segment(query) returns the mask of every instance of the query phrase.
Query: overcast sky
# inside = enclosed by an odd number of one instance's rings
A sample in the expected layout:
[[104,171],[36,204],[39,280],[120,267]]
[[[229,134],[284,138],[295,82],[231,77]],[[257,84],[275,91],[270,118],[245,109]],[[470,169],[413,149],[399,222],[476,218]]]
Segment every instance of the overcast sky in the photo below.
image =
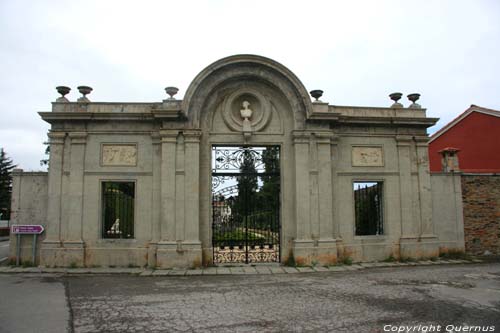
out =
[[[66,85],[74,89],[67,97],[74,102],[78,97],[77,85],[90,85],[95,89],[89,97],[93,101],[158,102],[165,98],[164,86],[173,85],[179,87],[178,99],[182,97],[190,82],[204,67],[223,57],[235,54],[248,53],[269,57],[285,65],[299,77],[308,90],[321,89],[325,91],[322,100],[336,105],[390,106],[389,93],[399,91],[405,94],[416,92],[422,93],[420,104],[428,109],[428,116],[441,118],[438,124],[429,130],[431,134],[473,104],[500,110],[500,1],[277,1],[269,0],[235,1],[147,1],[44,1],[0,0],[0,144],[19,166],[27,170],[39,170],[48,128],[36,112],[51,110],[51,104],[58,96],[55,90],[56,85]],[[406,97],[402,104],[408,105]]]

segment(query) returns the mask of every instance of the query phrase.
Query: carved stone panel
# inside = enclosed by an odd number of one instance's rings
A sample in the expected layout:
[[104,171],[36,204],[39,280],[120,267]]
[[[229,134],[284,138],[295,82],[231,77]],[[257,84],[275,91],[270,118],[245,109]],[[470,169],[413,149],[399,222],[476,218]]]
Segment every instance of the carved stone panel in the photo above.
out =
[[102,144],[101,149],[101,166],[137,166],[137,144]]
[[352,166],[384,166],[383,151],[382,147],[366,146],[353,146],[352,149]]

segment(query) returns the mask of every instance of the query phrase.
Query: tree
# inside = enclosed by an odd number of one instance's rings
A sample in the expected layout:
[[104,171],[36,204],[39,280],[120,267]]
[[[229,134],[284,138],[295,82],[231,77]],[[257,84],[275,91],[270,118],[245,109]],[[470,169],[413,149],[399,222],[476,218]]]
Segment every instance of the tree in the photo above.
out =
[[12,187],[12,180],[11,171],[17,166],[14,165],[12,160],[8,157],[3,148],[0,148],[0,213],[2,213],[2,219],[10,219],[10,210]]
[[258,188],[257,172],[255,168],[255,159],[254,152],[247,148],[243,148],[241,152],[241,163],[239,168],[240,174],[237,179],[238,196],[234,203],[234,215],[241,217],[246,216],[249,212],[250,208],[256,203],[256,195]]
[[50,145],[47,143],[46,142],[47,146],[45,150],[45,155],[47,155],[47,158],[45,159],[40,160],[40,165],[43,166],[48,166],[49,162],[50,150]]

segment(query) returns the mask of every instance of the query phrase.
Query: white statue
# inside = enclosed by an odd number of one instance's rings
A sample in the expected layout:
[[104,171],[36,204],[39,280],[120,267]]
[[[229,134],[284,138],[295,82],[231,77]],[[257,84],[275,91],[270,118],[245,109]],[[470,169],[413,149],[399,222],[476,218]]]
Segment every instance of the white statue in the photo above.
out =
[[251,118],[253,111],[249,108],[250,104],[251,103],[245,100],[242,104],[243,108],[243,109],[240,110],[240,113],[243,119],[247,120],[250,118]]

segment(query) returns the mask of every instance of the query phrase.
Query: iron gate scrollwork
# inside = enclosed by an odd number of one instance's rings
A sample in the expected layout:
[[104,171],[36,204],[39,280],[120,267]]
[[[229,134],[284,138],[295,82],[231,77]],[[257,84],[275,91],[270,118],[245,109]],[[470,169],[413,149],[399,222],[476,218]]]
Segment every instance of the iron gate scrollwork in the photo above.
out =
[[280,262],[280,152],[279,146],[253,147],[221,147],[213,146],[212,151],[212,233],[213,259],[215,264],[238,263]]

